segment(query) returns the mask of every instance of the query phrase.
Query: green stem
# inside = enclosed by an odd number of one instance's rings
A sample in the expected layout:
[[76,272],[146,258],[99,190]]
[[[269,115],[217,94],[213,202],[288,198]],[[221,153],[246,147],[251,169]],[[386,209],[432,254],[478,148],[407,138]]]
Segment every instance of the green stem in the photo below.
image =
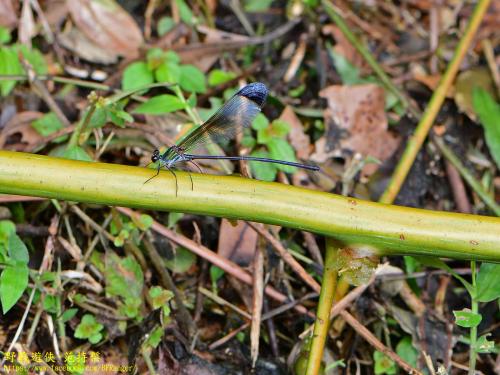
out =
[[322,2],[326,12],[339,28],[345,36],[362,56],[370,66],[378,77],[385,88],[394,94],[403,105],[404,107],[409,109],[415,118],[419,118],[420,114],[417,109],[413,108],[404,94],[397,88],[365,46],[358,39],[350,29],[336,10],[334,5],[329,0],[323,0]]
[[497,204],[494,199],[482,186],[460,161],[450,148],[446,145],[442,139],[438,137],[433,138],[434,143],[439,149],[449,162],[458,170],[460,174],[469,185],[474,191],[483,201],[495,214],[496,216],[500,216],[500,205]]
[[80,136],[84,130],[85,130],[89,123],[95,111],[96,107],[96,102],[91,100],[90,108],[89,109],[86,114],[84,119],[81,121],[79,121],[68,142],[67,147],[66,149],[70,149],[79,145],[79,140]]
[[475,34],[490,3],[490,0],[480,0],[477,4],[466,30],[456,49],[455,53],[446,70],[437,88],[434,92],[428,105],[412,137],[409,138],[406,148],[401,158],[385,191],[379,201],[383,203],[392,203],[398,194],[415,159],[432,126],[441,106],[445,99],[446,95],[454,80],[463,59],[469,48]]
[[[92,82],[71,78],[57,76],[43,75],[37,75],[36,78],[38,80],[44,81],[48,80],[53,81],[58,83],[67,84],[78,86],[96,90],[103,90],[107,91],[114,90],[110,86],[103,84]],[[29,77],[26,75],[0,75],[0,81],[28,81]]]
[[[470,347],[469,368],[468,375],[474,375],[475,371],[477,355],[476,347],[477,343],[477,326],[473,326],[470,330],[470,341],[469,345]],[[471,274],[473,290],[476,290],[476,262],[471,260]],[[475,295],[471,295],[471,309],[473,314],[478,314],[479,310],[478,302],[477,301]]]
[[334,299],[338,275],[336,263],[337,254],[339,246],[336,240],[326,237],[326,251],[325,264],[317,312],[317,316],[314,324],[314,328],[306,371],[306,375],[316,375],[320,372],[324,348],[326,342],[329,325],[330,312]]
[[166,170],[146,184],[146,180],[155,174],[151,169],[112,164],[77,161],[18,152],[0,151],[0,193],[36,196],[63,200],[198,214],[240,219],[290,227],[322,234],[342,241],[348,244],[364,244],[371,245],[366,251],[375,255],[419,255],[500,262],[500,218],[434,211],[396,206],[390,206],[287,185],[260,181],[233,176],[220,176],[191,173],[193,186],[188,173],[176,171],[178,186],[178,197],[175,193],[176,185],[173,175]]

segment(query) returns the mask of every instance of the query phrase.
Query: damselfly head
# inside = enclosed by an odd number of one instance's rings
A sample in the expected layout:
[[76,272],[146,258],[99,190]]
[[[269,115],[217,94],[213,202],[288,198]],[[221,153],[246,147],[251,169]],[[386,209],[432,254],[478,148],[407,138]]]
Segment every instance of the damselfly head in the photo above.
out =
[[256,83],[251,83],[245,86],[238,91],[236,95],[244,97],[251,100],[256,103],[261,108],[267,99],[268,91],[267,87],[263,83],[255,82]]
[[154,164],[155,163],[159,161],[160,159],[160,153],[158,149],[157,149],[152,153],[151,160]]

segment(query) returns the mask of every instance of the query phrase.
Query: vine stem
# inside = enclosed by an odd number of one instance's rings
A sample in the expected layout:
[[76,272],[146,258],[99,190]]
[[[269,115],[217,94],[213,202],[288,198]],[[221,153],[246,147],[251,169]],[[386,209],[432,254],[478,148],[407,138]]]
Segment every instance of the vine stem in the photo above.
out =
[[145,208],[149,209],[182,212],[254,221],[299,229],[321,234],[343,241],[346,245],[367,244],[362,250],[366,256],[401,255],[421,255],[459,259],[500,262],[500,218],[435,211],[387,205],[276,183],[265,182],[233,176],[220,176],[191,173],[193,186],[188,173],[176,171],[179,193],[176,198],[176,179],[167,171],[163,171],[147,184],[143,183],[155,173],[152,169],[104,163],[78,161],[2,150],[0,154],[0,193],[34,196],[72,201]]
[[487,10],[491,0],[480,0],[476,6],[466,30],[457,47],[453,57],[448,66],[437,88],[434,92],[428,105],[417,127],[413,136],[409,138],[408,143],[402,156],[385,191],[379,200],[382,203],[392,203],[398,194],[415,159],[432,126],[440,108],[446,97],[446,95],[453,82],[460,67],[462,61],[470,46],[474,36]]
[[329,328],[330,312],[334,299],[337,282],[338,273],[336,263],[338,248],[338,243],[331,238],[326,237],[326,250],[325,263],[319,300],[316,319],[314,324],[314,328],[306,371],[306,375],[315,375],[319,373],[321,367],[323,354]]
[[[470,347],[469,362],[469,366],[468,375],[475,375],[475,371],[477,355],[477,325],[470,328],[470,341],[469,345]],[[475,261],[471,261],[471,275],[473,290],[477,291],[476,290],[477,286],[476,281],[476,274],[477,270]],[[476,299],[475,292],[471,297],[471,311],[474,315],[479,313],[479,308],[478,303]]]

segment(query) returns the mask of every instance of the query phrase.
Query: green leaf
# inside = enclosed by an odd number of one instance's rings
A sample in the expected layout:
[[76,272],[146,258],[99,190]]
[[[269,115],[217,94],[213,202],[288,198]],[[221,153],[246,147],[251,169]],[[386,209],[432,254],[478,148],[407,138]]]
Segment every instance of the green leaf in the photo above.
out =
[[[274,181],[276,177],[277,172],[277,168],[275,164],[270,163],[266,163],[254,161],[250,161],[249,163],[252,173],[257,179],[265,181]],[[258,157],[264,157],[269,158],[269,154],[263,150],[257,150],[253,152],[252,151],[251,156]]]
[[16,233],[12,233],[9,237],[8,246],[8,251],[9,255],[13,260],[18,261],[26,265],[28,263],[29,259],[28,249],[21,239]]
[[474,88],[473,93],[473,106],[484,128],[486,142],[490,152],[498,168],[500,168],[500,106],[487,91],[481,88]]
[[183,65],[180,67],[181,73],[180,80],[179,82],[182,89],[189,92],[203,93],[207,91],[206,90],[205,75],[197,68],[193,65]]
[[41,135],[45,137],[56,132],[64,127],[57,116],[52,112],[47,114],[36,120],[31,124],[34,129]]
[[76,329],[74,334],[75,338],[83,339],[87,339],[94,344],[100,341],[103,335],[99,332],[105,327],[102,324],[98,323],[93,315],[89,314],[85,314]]
[[60,299],[56,296],[47,294],[43,300],[43,309],[47,312],[51,314],[57,314],[60,309]]
[[121,258],[112,252],[106,255],[106,265],[105,269],[106,287],[106,291],[109,295],[116,296],[126,299],[135,299],[139,301],[142,301],[141,295],[144,282],[144,277],[139,264],[131,257]]
[[167,94],[162,94],[164,95],[159,95],[152,98],[138,106],[134,111],[134,113],[143,114],[154,114],[158,115],[172,112],[183,109],[185,108],[185,104],[176,96]]
[[0,26],[0,44],[5,44],[11,41],[11,36],[9,31],[7,28]]
[[[294,149],[292,147],[287,141],[283,139],[274,138],[266,144],[269,149],[270,157],[274,159],[288,161],[296,162]],[[287,173],[293,173],[296,171],[296,167],[289,166],[277,164],[276,165],[277,168]]]
[[164,61],[155,71],[155,77],[157,82],[178,83],[181,77],[181,68],[177,63],[169,61]]
[[210,268],[210,278],[213,286],[214,285],[215,285],[220,278],[225,274],[225,271],[222,269],[216,266],[212,265]]
[[1,275],[0,276],[0,299],[2,306],[3,314],[6,314],[16,303],[20,298],[28,285],[29,269],[26,265],[18,264],[14,266],[6,266]]
[[128,230],[124,229],[122,229],[119,234],[119,235],[115,237],[114,241],[114,245],[117,247],[122,247],[124,244],[125,240],[129,238],[130,234],[130,233]]
[[352,85],[362,83],[363,81],[360,77],[360,73],[358,68],[352,64],[342,55],[334,51],[330,44],[328,47],[328,51],[333,61],[334,66],[341,79],[343,84],[348,85]]
[[157,32],[159,36],[162,36],[168,32],[175,26],[175,22],[174,21],[171,17],[166,16],[159,18],[157,25]]
[[155,286],[151,288],[150,288],[149,292],[154,310],[162,307],[168,304],[168,303],[174,296],[173,292],[166,290],[159,286]]
[[130,114],[125,111],[121,110],[117,110],[119,111],[114,112],[116,116],[126,121],[127,122],[133,122],[134,120],[134,119]]
[[184,215],[183,213],[177,212],[170,212],[168,215],[168,228],[172,229],[173,228],[174,228],[177,223]]
[[290,125],[285,121],[277,119],[272,122],[271,125],[272,130],[272,134],[277,137],[283,137],[287,135],[289,133],[290,129]]
[[[0,47],[0,75],[10,75],[23,74],[23,70],[18,58],[17,53],[14,48],[4,47]],[[14,81],[0,81],[0,94],[3,96],[7,96],[18,82]]]
[[195,264],[196,260],[196,255],[188,250],[182,247],[177,247],[174,252],[174,258],[165,261],[166,266],[172,271],[176,273],[182,273],[186,272]]
[[32,49],[25,45],[16,45],[17,53],[21,53],[23,56],[29,63],[33,68],[36,73],[40,75],[47,74],[48,68],[45,59],[43,55],[40,51],[36,49]]
[[145,214],[141,214],[139,220],[140,218],[140,222],[142,225],[142,227],[138,228],[144,231],[148,230],[153,224],[153,218],[149,215]]
[[78,146],[68,148],[63,152],[62,157],[68,159],[84,161],[94,161],[87,153],[84,149]]
[[481,323],[482,317],[480,314],[474,313],[468,309],[464,309],[460,311],[453,311],[454,317],[455,315],[455,322],[458,326],[467,328],[476,327]]
[[16,227],[14,223],[12,221],[8,220],[0,220],[0,244],[4,245],[7,249],[8,247],[8,241],[11,234],[15,234],[16,232]]
[[476,286],[477,284],[477,293],[476,297],[477,301],[482,302],[489,302],[498,298],[500,298],[500,264],[482,263],[479,271],[477,277]]
[[479,353],[491,353],[495,352],[495,342],[493,341],[489,341],[488,338],[491,334],[492,333],[488,333],[478,338],[476,342],[476,351]]
[[68,322],[70,320],[75,316],[78,311],[78,309],[76,308],[69,308],[71,309],[67,309],[62,315],[61,318],[64,323]]
[[175,0],[177,6],[179,10],[179,14],[182,21],[188,25],[193,26],[196,20],[193,15],[193,14],[188,6],[184,0]]
[[179,55],[173,51],[171,50],[169,50],[164,53],[164,61],[170,62],[172,63],[179,64],[181,60]]
[[236,77],[236,73],[229,71],[229,72],[218,69],[214,69],[209,73],[208,82],[209,86],[216,86],[227,82],[235,78]]
[[152,347],[152,348],[156,348],[159,344],[165,332],[165,331],[162,327],[158,327],[153,330],[153,332],[148,336],[146,344]]
[[144,62],[135,62],[129,65],[128,65],[123,74],[122,81],[122,89],[126,91],[136,89],[153,83],[154,81],[153,73],[149,70],[147,64]]
[[386,355],[379,351],[374,351],[373,356],[375,363],[374,370],[375,374],[379,375],[384,374],[393,375],[391,374],[396,374],[397,370],[396,364],[388,357]]
[[274,0],[246,0],[244,3],[244,10],[248,12],[262,12],[267,11],[270,7],[273,1]]
[[418,350],[413,347],[411,337],[409,336],[404,336],[399,342],[396,347],[396,351],[398,355],[415,368],[417,367],[417,362],[419,353]]
[[[106,106],[102,107],[98,107],[100,106],[96,107],[93,114],[89,121],[89,127],[94,128],[100,128],[106,124],[108,115],[109,107]],[[87,109],[82,118],[86,118],[86,114],[89,109]]]
[[259,130],[267,128],[269,124],[269,121],[265,115],[261,113],[259,113],[255,118],[252,124],[252,128],[255,130]]

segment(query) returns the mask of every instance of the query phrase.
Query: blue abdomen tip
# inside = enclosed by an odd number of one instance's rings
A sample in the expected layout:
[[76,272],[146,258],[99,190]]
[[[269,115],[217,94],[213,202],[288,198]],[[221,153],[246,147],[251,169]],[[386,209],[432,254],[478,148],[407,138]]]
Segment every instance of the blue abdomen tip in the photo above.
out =
[[266,86],[262,83],[258,82],[254,82],[245,86],[238,91],[236,95],[243,96],[253,101],[260,107],[262,107],[266,100],[268,94],[268,90]]

